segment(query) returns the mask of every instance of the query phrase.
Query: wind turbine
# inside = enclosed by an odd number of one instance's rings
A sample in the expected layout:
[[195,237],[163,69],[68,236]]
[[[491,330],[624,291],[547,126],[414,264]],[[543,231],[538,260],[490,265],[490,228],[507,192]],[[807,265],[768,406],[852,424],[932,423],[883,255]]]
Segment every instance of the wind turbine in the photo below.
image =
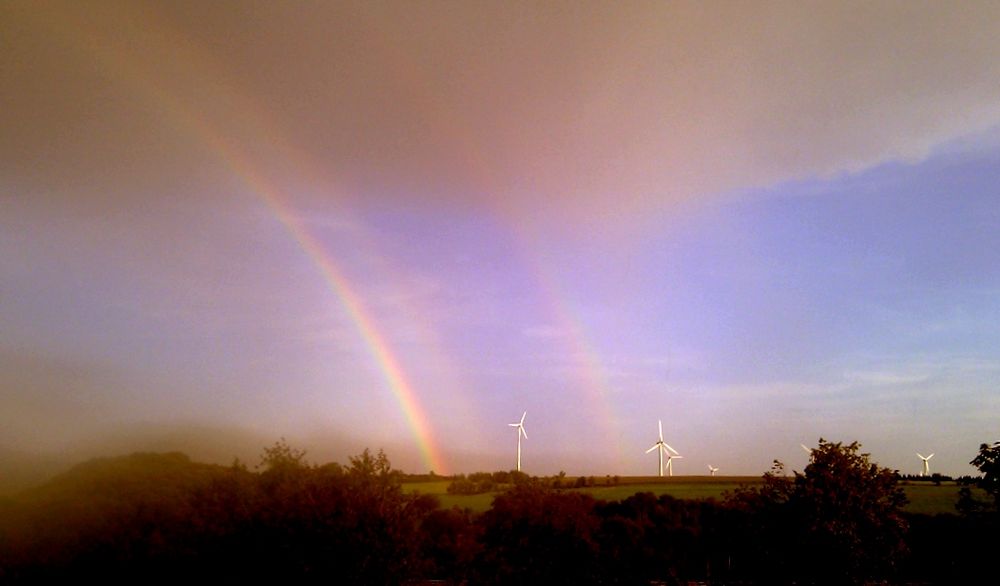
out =
[[673,454],[667,453],[667,459],[666,468],[670,477],[672,477],[672,460],[676,458],[682,458],[684,457],[678,454]]
[[517,428],[517,465],[516,470],[521,472],[521,439],[522,435],[526,440],[527,436],[524,427],[524,421],[526,414],[526,410],[522,415],[522,416],[519,422],[515,423],[510,423],[509,426]]
[[709,463],[708,467],[711,476],[714,477],[719,468],[715,467],[714,467],[710,464]]
[[919,453],[917,453],[918,457],[923,461],[923,469],[921,475],[922,477],[929,474],[929,460],[935,455],[932,453],[926,457],[923,456]]
[[813,450],[814,449],[810,448],[804,444],[799,444],[806,453],[811,455],[813,451]]
[[658,449],[659,461],[659,476],[662,477],[664,472],[663,457],[665,452],[667,455],[667,468],[670,476],[672,476],[672,459],[676,457],[681,458],[678,452],[664,442],[662,431],[662,421],[658,419],[659,437],[659,441],[646,451],[646,454]]

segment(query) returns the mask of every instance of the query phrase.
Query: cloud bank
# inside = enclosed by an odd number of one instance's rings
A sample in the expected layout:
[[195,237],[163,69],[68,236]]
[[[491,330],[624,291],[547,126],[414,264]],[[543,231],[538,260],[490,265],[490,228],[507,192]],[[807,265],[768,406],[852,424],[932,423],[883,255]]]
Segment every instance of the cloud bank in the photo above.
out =
[[[176,185],[179,167],[198,177],[204,161],[191,146],[211,134],[239,147],[261,172],[287,184],[303,182],[301,157],[329,183],[309,189],[341,197],[439,200],[514,214],[519,219],[606,221],[617,216],[632,219],[693,198],[804,177],[856,170],[886,161],[919,159],[938,143],[1000,124],[1000,6],[991,2],[954,4],[902,2],[634,3],[615,5],[477,3],[280,5],[267,2],[110,4],[92,10],[58,3],[9,3],[3,10],[3,172],[19,184],[66,188],[68,176],[75,187],[139,196],[140,186],[167,176]],[[178,122],[178,112],[199,127],[200,137]]]

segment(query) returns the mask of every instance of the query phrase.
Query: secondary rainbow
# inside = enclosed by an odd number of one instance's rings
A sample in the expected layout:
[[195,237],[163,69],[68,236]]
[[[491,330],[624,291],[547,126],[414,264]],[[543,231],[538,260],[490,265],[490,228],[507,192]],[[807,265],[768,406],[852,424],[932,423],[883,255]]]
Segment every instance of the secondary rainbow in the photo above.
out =
[[[209,116],[197,114],[198,108],[167,89],[139,62],[134,50],[115,45],[116,41],[104,36],[83,18],[67,9],[37,16],[49,30],[76,42],[109,74],[164,110],[178,126],[185,128],[225,163],[236,178],[269,209],[317,268],[331,291],[338,299],[357,329],[367,350],[378,367],[390,391],[397,401],[415,437],[424,464],[434,471],[448,473],[446,458],[435,442],[431,426],[414,388],[407,378],[397,358],[358,294],[340,269],[335,259],[290,210],[279,189],[257,172],[232,140],[227,140],[222,132],[209,122]],[[276,157],[286,156],[291,152],[280,147],[282,143],[273,129],[264,124],[253,105],[236,93],[223,91],[223,102],[237,106],[228,113],[249,124],[244,129],[252,136],[271,146]],[[182,61],[190,68],[205,62],[184,39],[167,39],[161,38],[154,46],[156,56],[174,55],[174,62]],[[121,10],[115,16],[131,26],[117,27],[122,31],[136,30],[149,31],[153,24]],[[176,53],[187,47],[189,59],[177,59]],[[142,41],[148,45],[157,37],[148,34]],[[199,71],[205,79],[218,80],[206,71]],[[168,29],[162,28],[163,35],[170,36]],[[142,20],[142,26],[137,26],[136,20]]]

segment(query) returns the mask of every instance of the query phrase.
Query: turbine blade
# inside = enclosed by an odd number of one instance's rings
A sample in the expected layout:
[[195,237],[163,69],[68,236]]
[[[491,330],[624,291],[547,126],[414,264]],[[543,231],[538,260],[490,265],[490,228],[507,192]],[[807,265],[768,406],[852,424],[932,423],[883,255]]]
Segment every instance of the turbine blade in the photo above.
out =
[[916,453],[920,459],[925,459],[920,453]]
[[813,450],[805,445],[804,444],[800,444],[800,445],[804,451],[805,449],[806,453],[807,453],[811,454]]
[[934,455],[934,453],[931,453],[927,458],[928,460],[932,458]]
[[665,448],[675,454],[680,454],[676,450],[667,444],[664,443]]
[[661,446],[658,443],[647,450],[646,451],[645,453],[649,453],[655,450]]
[[520,424],[523,425],[526,414],[526,410],[524,413],[523,411],[522,417],[520,420]]
[[659,439],[662,443],[663,440],[662,425],[662,420],[658,420]]
[[526,440],[528,437],[525,430],[523,426],[519,425],[518,427],[519,431],[523,436]]
[[520,427],[520,424],[518,423],[509,423],[508,425],[512,427]]

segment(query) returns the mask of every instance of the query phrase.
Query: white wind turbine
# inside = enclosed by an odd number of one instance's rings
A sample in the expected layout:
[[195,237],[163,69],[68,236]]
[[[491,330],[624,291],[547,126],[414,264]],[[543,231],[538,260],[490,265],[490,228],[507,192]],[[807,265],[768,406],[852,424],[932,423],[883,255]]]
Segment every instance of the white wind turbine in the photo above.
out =
[[716,473],[719,469],[718,467],[714,467],[710,464],[709,463],[708,467],[711,476],[714,477]]
[[658,442],[645,452],[649,453],[654,450],[658,450],[659,460],[659,476],[662,477],[664,472],[663,455],[667,453],[667,467],[669,475],[672,476],[672,458],[682,458],[676,450],[664,442],[662,431],[662,421],[658,419],[659,437]]
[[672,477],[672,460],[676,458],[682,458],[684,457],[678,454],[673,454],[667,453],[667,460],[666,467],[668,474],[668,476]]
[[515,423],[510,423],[509,426],[517,428],[517,465],[516,470],[521,472],[521,441],[522,435],[526,440],[527,435],[523,425],[526,414],[526,410],[522,415],[522,416],[519,422]]
[[935,455],[932,453],[928,456],[924,457],[919,453],[917,453],[918,457],[923,461],[923,467],[922,471],[921,476],[927,476],[929,473],[929,460]]

